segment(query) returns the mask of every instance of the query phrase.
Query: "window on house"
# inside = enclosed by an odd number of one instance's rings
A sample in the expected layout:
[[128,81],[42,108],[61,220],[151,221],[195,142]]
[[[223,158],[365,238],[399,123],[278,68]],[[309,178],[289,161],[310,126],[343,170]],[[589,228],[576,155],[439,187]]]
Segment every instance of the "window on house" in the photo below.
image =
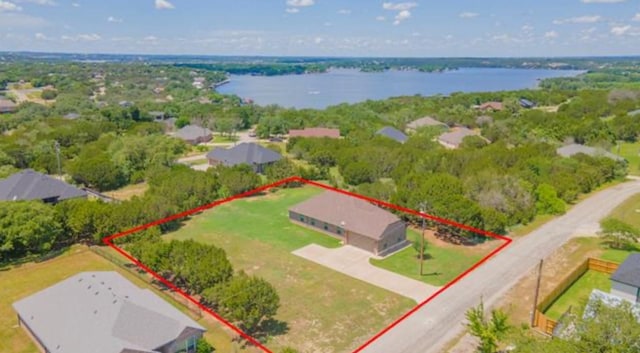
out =
[[388,245],[386,242],[383,244],[383,249],[387,249]]
[[342,229],[339,229],[338,227],[337,231],[336,231],[338,235],[342,235],[342,231],[343,233]]
[[312,219],[310,222],[312,226],[313,224],[315,227],[315,220]]
[[324,223],[324,227],[323,225],[324,230],[328,230],[328,224],[326,223]]
[[301,222],[305,222],[305,217],[303,216],[299,216],[299,219]]

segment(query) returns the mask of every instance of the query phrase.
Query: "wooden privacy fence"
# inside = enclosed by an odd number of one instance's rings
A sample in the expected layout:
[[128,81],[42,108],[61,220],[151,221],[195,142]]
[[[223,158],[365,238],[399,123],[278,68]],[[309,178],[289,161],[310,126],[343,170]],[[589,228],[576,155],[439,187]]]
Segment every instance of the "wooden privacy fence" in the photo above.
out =
[[543,314],[556,300],[559,297],[588,270],[609,274],[611,274],[617,270],[619,263],[611,262],[593,258],[588,258],[570,273],[549,293],[537,304],[534,316],[534,327],[537,328],[546,334],[551,335],[558,322]]
[[181,295],[164,286],[164,285],[158,282],[149,274],[145,272],[140,272],[137,267],[134,266],[126,260],[107,251],[104,248],[96,246],[91,246],[90,249],[95,253],[103,257],[112,263],[129,272],[150,285],[155,289],[164,295],[168,296],[176,302],[182,305],[186,308],[199,319],[202,317],[202,310],[196,305]]

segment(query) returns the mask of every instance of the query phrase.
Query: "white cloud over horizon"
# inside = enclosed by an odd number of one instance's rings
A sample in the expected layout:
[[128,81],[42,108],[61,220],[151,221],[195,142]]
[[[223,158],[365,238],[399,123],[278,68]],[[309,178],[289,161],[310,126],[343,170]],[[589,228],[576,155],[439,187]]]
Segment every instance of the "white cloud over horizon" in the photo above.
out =
[[479,16],[479,14],[474,12],[463,12],[459,14],[460,19],[461,18],[474,18]]
[[588,15],[586,16],[582,16],[574,17],[563,19],[558,19],[553,21],[554,24],[576,24],[595,23],[600,21],[603,19],[602,16],[598,15]]
[[170,9],[174,9],[175,7],[172,3],[167,0],[155,0],[155,8],[161,10]]

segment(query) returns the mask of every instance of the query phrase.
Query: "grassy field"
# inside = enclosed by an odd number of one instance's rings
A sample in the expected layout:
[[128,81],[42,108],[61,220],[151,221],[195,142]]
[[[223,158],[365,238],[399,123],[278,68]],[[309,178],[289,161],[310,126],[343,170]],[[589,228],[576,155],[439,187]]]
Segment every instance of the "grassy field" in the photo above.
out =
[[[47,261],[35,263],[34,262],[0,272],[0,324],[0,352],[25,353],[38,353],[37,349],[25,332],[17,324],[16,314],[10,304],[16,301],[30,295],[82,271],[118,271],[134,283],[140,287],[149,287],[147,283],[131,273],[121,268],[83,246],[74,246],[63,254]],[[235,347],[228,334],[215,322],[206,316],[199,319],[195,317],[183,306],[157,290],[153,290],[174,306],[187,313],[207,329],[206,338],[221,352],[234,352]],[[252,349],[238,352],[259,352]]]
[[640,194],[636,194],[628,199],[613,210],[609,216],[618,219],[634,226],[640,229]]
[[110,197],[120,200],[128,200],[135,196],[142,196],[146,192],[148,188],[148,184],[145,182],[141,183],[128,185],[116,190],[105,192],[103,193]]
[[[571,307],[574,310],[581,310],[587,303],[589,296],[593,289],[597,289],[609,293],[611,286],[608,274],[594,271],[587,271],[574,283],[549,307],[545,313],[548,316],[552,319],[557,320]],[[572,311],[576,313],[580,311]]]
[[312,186],[294,189],[282,190],[262,196],[239,200],[217,207],[191,219],[179,230],[165,236],[169,239],[194,239],[201,242],[214,244],[225,249],[235,269],[260,276],[274,285],[279,293],[282,304],[276,319],[287,323],[288,330],[286,334],[273,337],[266,345],[276,350],[289,344],[303,352],[331,353],[351,351],[385,326],[415,305],[411,300],[352,278],[293,255],[291,251],[313,243],[327,247],[339,247],[339,241],[333,238],[290,223],[287,212],[287,208],[323,191]]
[[620,149],[618,153],[618,147],[614,146],[611,150],[612,153],[618,154],[629,162],[629,166],[628,170],[630,175],[640,175],[640,142],[632,143],[625,142],[620,144]]
[[[424,261],[423,276],[419,276],[419,263],[418,252],[412,247],[406,248],[384,259],[371,259],[370,262],[374,265],[432,285],[441,286],[446,284],[479,261],[484,255],[484,251],[477,251],[469,247],[450,245],[444,245],[434,246],[432,242],[427,241],[428,244],[425,252],[426,256]],[[407,236],[412,242],[420,240],[420,235],[416,230],[409,229]]]

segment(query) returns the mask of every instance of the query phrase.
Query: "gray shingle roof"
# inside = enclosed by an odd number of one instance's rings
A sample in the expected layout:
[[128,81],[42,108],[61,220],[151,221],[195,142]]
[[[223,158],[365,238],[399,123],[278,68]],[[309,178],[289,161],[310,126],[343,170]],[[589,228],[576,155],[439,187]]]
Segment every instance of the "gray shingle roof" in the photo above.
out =
[[467,128],[459,128],[453,131],[444,133],[437,138],[442,143],[453,146],[458,147],[462,143],[464,138],[468,136],[476,136],[479,134],[474,131]]
[[412,129],[417,129],[421,127],[428,126],[441,126],[446,127],[447,125],[446,124],[435,119],[431,117],[427,116],[413,121],[407,125],[407,128]]
[[255,165],[271,163],[279,160],[283,157],[276,152],[254,143],[242,143],[228,149],[217,147],[207,153],[207,158],[220,161],[227,166],[232,166],[242,164]]
[[392,127],[388,126],[377,131],[376,134],[390,138],[398,142],[403,143],[407,141],[408,139],[407,135],[406,135],[402,132]]
[[195,140],[199,138],[204,138],[212,136],[212,131],[207,128],[202,127],[195,125],[187,125],[182,128],[175,133],[175,136],[184,140],[190,141]]
[[595,157],[602,156],[621,161],[625,159],[607,151],[603,149],[577,144],[571,144],[559,148],[556,150],[557,154],[558,154],[564,157],[570,157],[574,155],[582,153],[591,156]]
[[625,260],[611,276],[611,280],[633,286],[640,289],[640,253],[633,253],[628,256]]
[[52,352],[67,353],[119,353],[123,351],[140,352],[151,352],[172,341],[188,328],[204,331],[202,327],[149,290],[138,288],[118,273],[112,272],[82,272],[13,304],[14,309],[45,346]]
[[290,208],[291,211],[314,218],[320,221],[339,226],[343,226],[345,230],[354,232],[374,239],[379,240],[387,228],[401,221],[397,216],[367,201],[333,191],[326,191]]
[[12,175],[6,179],[0,181],[0,200],[8,201],[29,200],[38,200],[53,199],[57,201],[74,198],[86,197],[87,193],[84,191],[66,183],[30,169],[27,169]]

